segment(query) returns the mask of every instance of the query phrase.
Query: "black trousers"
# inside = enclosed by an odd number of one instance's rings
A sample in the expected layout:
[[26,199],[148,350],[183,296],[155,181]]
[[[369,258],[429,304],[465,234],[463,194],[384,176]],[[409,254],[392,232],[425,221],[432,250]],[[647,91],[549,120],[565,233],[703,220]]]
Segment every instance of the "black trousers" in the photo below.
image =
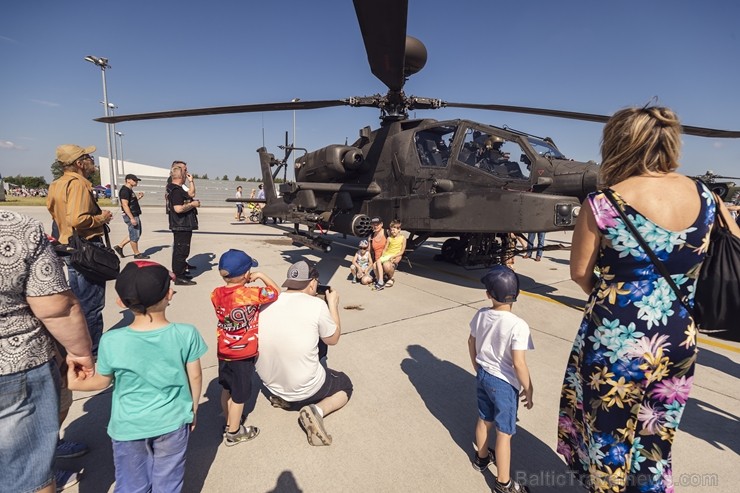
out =
[[176,277],[181,277],[186,273],[187,259],[190,253],[192,235],[192,231],[173,231],[174,240],[172,254],[172,270]]

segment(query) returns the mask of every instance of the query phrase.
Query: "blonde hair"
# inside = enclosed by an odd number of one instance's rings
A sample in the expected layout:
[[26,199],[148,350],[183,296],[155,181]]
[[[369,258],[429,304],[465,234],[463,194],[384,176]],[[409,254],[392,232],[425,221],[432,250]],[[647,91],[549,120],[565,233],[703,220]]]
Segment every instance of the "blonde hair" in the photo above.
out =
[[668,107],[623,108],[614,114],[605,125],[601,145],[602,163],[600,167],[600,184],[607,187],[620,182],[632,176],[644,174],[651,172],[668,173],[677,169],[681,145],[681,125],[676,114]]
[[185,162],[179,161],[174,161],[171,167],[170,177],[174,179],[184,178],[185,176],[183,170],[183,166],[187,166]]

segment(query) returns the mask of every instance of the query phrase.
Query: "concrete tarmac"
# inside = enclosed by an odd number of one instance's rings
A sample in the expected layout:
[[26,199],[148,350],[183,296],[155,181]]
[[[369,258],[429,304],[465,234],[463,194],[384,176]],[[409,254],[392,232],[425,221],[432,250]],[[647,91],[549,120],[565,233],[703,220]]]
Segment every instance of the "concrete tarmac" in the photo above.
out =
[[[412,492],[489,491],[493,486],[495,467],[482,474],[472,469],[470,461],[476,416],[475,383],[467,348],[468,322],[476,310],[488,304],[479,279],[485,270],[464,268],[434,261],[442,241],[429,241],[402,264],[393,287],[377,292],[348,280],[350,260],[358,239],[337,235],[332,253],[320,253],[292,244],[278,227],[234,222],[234,207],[201,209],[199,231],[194,234],[191,255],[197,286],[179,286],[167,314],[170,320],[196,324],[210,347],[202,361],[204,382],[197,427],[190,440],[184,492]],[[320,261],[321,281],[339,291],[343,335],[338,345],[329,348],[329,366],[349,374],[356,391],[347,406],[324,420],[334,443],[328,447],[310,447],[298,424],[298,413],[272,408],[263,394],[255,391],[248,405],[248,423],[262,429],[257,439],[228,448],[223,445],[215,339],[215,317],[209,297],[211,290],[222,283],[217,271],[218,257],[229,248],[241,248],[260,261],[259,269],[281,284],[289,264],[302,258]],[[567,249],[546,252],[542,262],[517,258],[515,266],[524,290],[513,310],[530,324],[536,349],[526,355],[535,388],[533,409],[520,408],[517,434],[513,439],[512,474],[536,492],[583,491],[567,472],[560,456],[555,451],[559,393],[567,358],[582,315],[585,296],[569,278]],[[672,449],[676,492],[738,491],[740,440],[738,417],[740,390],[740,344],[702,336],[694,386]],[[76,392],[74,404],[62,430],[66,438],[87,442],[92,451],[81,458],[57,461],[60,468],[85,468],[82,482],[66,491],[99,493],[113,490],[114,470],[106,424],[110,413],[110,390],[97,393]],[[170,268],[172,236],[162,207],[144,207],[140,249]],[[108,284],[104,316],[106,328],[128,324],[132,315],[117,306],[113,283]],[[20,211],[42,220],[48,228],[51,222],[44,207],[18,207]],[[127,233],[119,214],[114,215],[111,240],[116,243]],[[570,246],[570,233],[548,233],[547,244]]]

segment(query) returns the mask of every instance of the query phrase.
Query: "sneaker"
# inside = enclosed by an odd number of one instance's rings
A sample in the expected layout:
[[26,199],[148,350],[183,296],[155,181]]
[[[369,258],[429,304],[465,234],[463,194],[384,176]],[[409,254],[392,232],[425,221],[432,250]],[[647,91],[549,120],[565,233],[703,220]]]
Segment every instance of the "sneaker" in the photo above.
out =
[[89,449],[85,443],[70,441],[62,439],[59,439],[56,449],[55,458],[66,459],[79,457],[89,452]]
[[394,285],[394,281],[395,280],[391,279],[387,281],[386,281],[384,285],[384,287],[390,288],[391,287]]
[[310,445],[315,446],[330,445],[332,442],[332,438],[326,431],[324,427],[323,419],[314,404],[302,407],[300,411],[299,421],[307,435],[307,438]]
[[190,279],[189,279],[185,277],[177,277],[174,282],[175,285],[184,286],[190,286],[195,285],[198,283]]
[[122,258],[124,258],[125,257],[122,247],[121,247],[117,245],[113,247],[117,254]]
[[517,482],[512,479],[506,484],[499,483],[497,479],[495,482],[493,491],[499,493],[529,493],[529,489],[525,486]]
[[380,284],[376,282],[373,287],[375,291],[383,290],[384,288],[384,284]]
[[232,433],[226,432],[225,436],[224,443],[227,447],[233,446],[243,442],[251,440],[257,437],[260,432],[259,428],[252,426],[246,426],[240,425],[239,429],[236,433]]
[[147,255],[143,253],[139,253],[139,254],[134,255],[134,258],[137,259],[147,259],[151,258]]
[[269,398],[270,404],[271,402],[272,407],[284,409],[286,409],[290,408],[290,403],[279,397],[272,394]]
[[73,471],[54,469],[54,477],[56,485],[56,491],[60,492],[77,484],[80,480],[80,473]]
[[487,457],[483,458],[479,457],[477,452],[473,453],[472,465],[474,469],[481,472],[487,469],[491,464],[496,465],[495,457],[495,453],[493,449],[489,448]]
[[352,284],[356,284],[357,282],[357,278],[353,277],[351,281]]

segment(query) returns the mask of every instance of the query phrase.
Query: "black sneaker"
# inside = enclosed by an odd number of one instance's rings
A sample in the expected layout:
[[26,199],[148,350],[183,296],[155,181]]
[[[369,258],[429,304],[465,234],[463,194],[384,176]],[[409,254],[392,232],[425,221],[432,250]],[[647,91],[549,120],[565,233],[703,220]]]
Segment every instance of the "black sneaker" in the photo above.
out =
[[195,285],[198,283],[190,279],[189,279],[185,277],[177,277],[174,282],[175,285],[184,286],[190,286]]
[[510,478],[509,483],[505,484],[499,483],[496,479],[494,486],[494,492],[499,493],[529,493],[529,489],[525,486],[517,482]]
[[140,254],[135,254],[134,257],[136,259],[149,259],[151,258],[147,255],[143,253],[138,253]]
[[124,258],[125,257],[122,247],[121,247],[117,245],[113,247],[117,254],[122,258]]
[[472,465],[474,469],[481,472],[487,469],[491,464],[496,465],[495,457],[495,453],[493,449],[489,448],[487,457],[481,459],[475,451],[473,454]]

